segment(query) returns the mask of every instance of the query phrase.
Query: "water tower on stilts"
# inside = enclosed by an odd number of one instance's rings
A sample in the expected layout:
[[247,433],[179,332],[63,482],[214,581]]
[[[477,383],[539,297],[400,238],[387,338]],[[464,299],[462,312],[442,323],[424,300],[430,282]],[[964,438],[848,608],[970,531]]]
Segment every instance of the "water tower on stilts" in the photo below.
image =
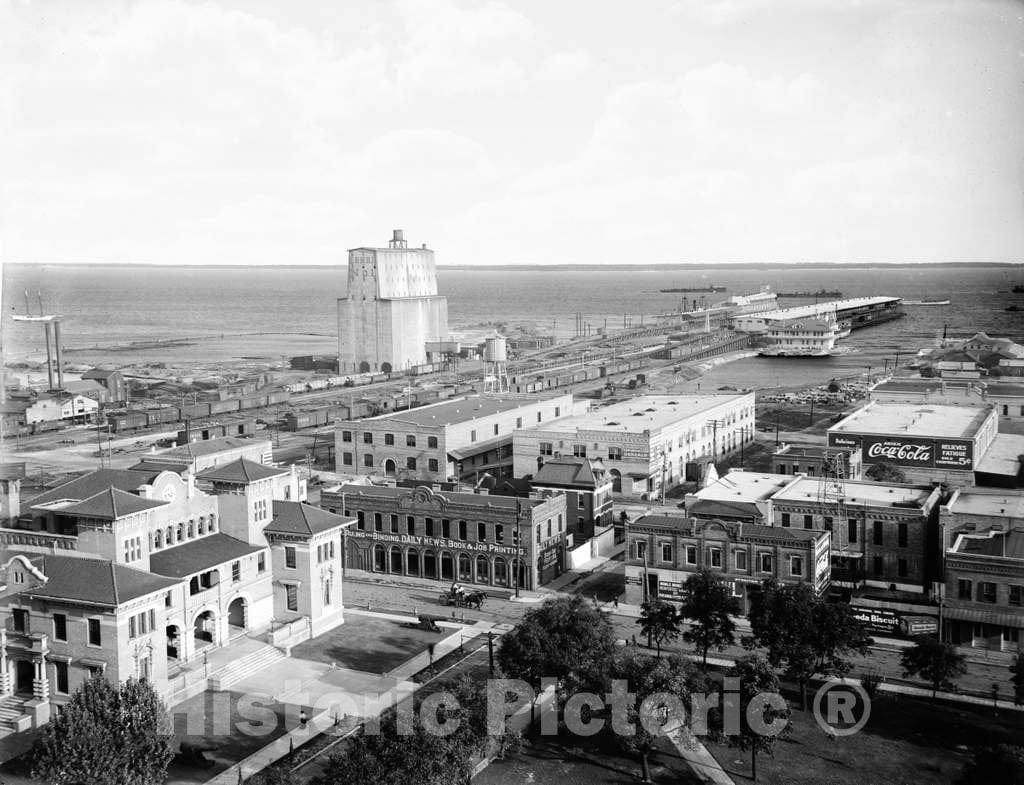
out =
[[502,394],[510,392],[510,385],[507,370],[507,343],[506,338],[496,334],[485,339],[484,358],[486,365],[484,380],[484,392]]
[[[56,315],[44,315],[41,294],[37,293],[39,305],[39,315],[31,315],[29,301],[29,293],[25,291],[26,316],[16,315],[12,317],[13,321],[26,322],[41,322],[44,326],[47,358],[48,390],[52,392],[58,392],[63,390],[63,368],[60,331],[61,317]],[[54,382],[54,354],[56,361],[56,386]],[[51,350],[51,338],[53,345]]]

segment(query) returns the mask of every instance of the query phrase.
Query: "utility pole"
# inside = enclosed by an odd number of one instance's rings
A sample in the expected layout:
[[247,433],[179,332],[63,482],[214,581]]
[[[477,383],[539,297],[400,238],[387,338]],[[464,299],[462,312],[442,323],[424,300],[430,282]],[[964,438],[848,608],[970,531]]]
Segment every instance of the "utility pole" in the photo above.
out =
[[809,426],[813,426],[814,422],[814,398],[811,396],[810,405]]
[[516,528],[515,532],[516,546],[516,561],[513,576],[515,595],[516,599],[520,597],[519,575],[521,568],[521,522],[522,506],[521,501],[517,499],[516,506]]

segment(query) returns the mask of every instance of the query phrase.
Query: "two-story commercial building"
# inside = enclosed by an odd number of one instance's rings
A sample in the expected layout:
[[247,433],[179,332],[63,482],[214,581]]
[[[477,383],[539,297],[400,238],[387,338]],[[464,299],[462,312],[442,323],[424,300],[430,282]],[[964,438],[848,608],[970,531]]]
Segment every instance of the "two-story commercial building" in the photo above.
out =
[[991,529],[984,532],[958,534],[946,554],[945,565],[944,639],[959,645],[1002,651],[1024,653],[1024,530],[1019,521],[1001,530]]
[[775,494],[792,484],[797,479],[793,475],[764,473],[734,469],[705,487],[684,497],[684,506],[687,516],[695,518],[745,522],[772,525],[772,499]]
[[595,529],[602,529],[613,524],[612,482],[600,460],[589,458],[578,458],[570,456],[550,459],[537,471],[529,485],[534,492],[547,491],[564,494],[566,499],[566,520],[568,532],[573,535],[574,546],[594,537]]
[[627,524],[627,544],[625,568],[625,598],[627,603],[638,604],[649,598],[679,601],[685,598],[684,585],[689,576],[705,568],[719,575],[737,599],[744,614],[749,611],[751,600],[765,580],[772,579],[780,583],[808,582],[819,595],[828,588],[830,576],[830,532],[782,528],[756,524],[696,519],[670,515],[645,515]]
[[575,402],[569,393],[555,397],[478,395],[452,399],[413,409],[342,423],[336,431],[336,464],[340,472],[434,482],[466,480],[475,481],[485,474],[501,479],[512,475],[512,440],[514,431],[582,411],[589,405],[586,401]]
[[537,494],[527,498],[483,494],[437,491],[426,485],[410,488],[352,485],[344,485],[321,493],[321,507],[358,520],[347,532],[344,552],[347,567],[390,575],[436,579],[443,582],[457,581],[487,587],[534,589],[560,575],[565,568],[566,536],[567,532],[565,495],[559,493]]
[[515,477],[533,476],[547,459],[565,456],[599,458],[607,469],[616,495],[650,499],[685,480],[702,478],[707,465],[738,450],[754,438],[754,393],[707,395],[645,395],[518,431],[513,436]]

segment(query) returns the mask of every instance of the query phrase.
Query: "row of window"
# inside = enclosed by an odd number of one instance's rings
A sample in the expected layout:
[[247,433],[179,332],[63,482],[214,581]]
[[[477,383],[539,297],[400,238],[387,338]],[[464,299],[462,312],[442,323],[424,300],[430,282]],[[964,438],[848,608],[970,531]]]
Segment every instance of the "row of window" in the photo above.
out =
[[[354,466],[354,454],[351,452],[342,452],[342,464],[346,466]],[[368,453],[363,454],[363,466],[369,468],[373,468],[375,464],[374,454]],[[439,471],[439,461],[434,458],[429,458],[427,462],[428,471],[435,473]],[[406,468],[413,471],[418,470],[418,460],[414,457],[406,457]]]
[[[722,547],[706,547],[705,558],[705,567],[722,569],[725,562]],[[773,554],[769,552],[759,552],[756,557],[759,572],[770,574],[773,570]],[[746,550],[733,550],[733,570],[748,572],[748,554]],[[789,575],[795,577],[802,577],[804,573],[803,567],[804,557],[797,555],[789,555]],[[688,545],[684,547],[685,564],[693,566],[698,565],[698,547],[693,545]],[[659,543],[660,561],[671,564],[673,560],[673,545],[669,543]],[[647,541],[636,541],[635,558],[646,562],[647,552]]]
[[129,639],[133,639],[140,636],[148,633],[154,631],[156,624],[155,610],[151,609],[129,617]]
[[[201,516],[197,521],[191,520],[166,527],[166,529],[158,529],[150,534],[150,549],[155,550],[174,545],[188,539],[193,539],[198,536],[216,532],[216,519],[212,513],[209,517]],[[126,561],[127,559],[127,541],[126,543]]]
[[[972,580],[960,579],[958,585],[957,598],[963,600],[973,600],[986,603],[995,604],[997,600],[998,588],[996,582],[980,581],[975,584]],[[1024,601],[1024,585],[1008,584],[1008,604],[1014,606],[1021,606]]]
[[[884,538],[885,522],[876,520],[872,524],[872,545],[884,545]],[[897,547],[908,547],[908,530],[907,522],[897,522]],[[857,519],[848,519],[848,542],[857,543],[859,524]],[[804,529],[812,529],[814,524],[814,515],[804,514],[802,520]],[[781,526],[787,528],[792,527],[792,517],[790,513],[781,513]],[[825,517],[825,530],[832,531],[832,519]]]
[[[394,446],[395,442],[395,434],[391,433],[383,434],[385,446]],[[353,443],[353,432],[348,430],[342,430],[342,441],[346,443]],[[438,446],[438,438],[435,436],[427,436],[427,447],[435,450]],[[407,447],[417,447],[417,436],[410,434],[405,437]],[[362,440],[364,444],[374,444],[373,432],[364,432]]]
[[[189,595],[194,595],[218,585],[220,581],[220,574],[217,568],[192,577],[189,584]],[[232,583],[239,583],[242,579],[242,568],[240,559],[231,563],[231,575]],[[266,552],[259,552],[257,556],[257,572],[262,573],[266,571]],[[171,606],[171,595],[167,594],[165,604]]]
[[[430,517],[423,519],[423,536],[469,541],[470,523],[464,520],[456,521],[454,538],[451,519],[436,520]],[[415,516],[405,516],[405,530],[402,531],[400,515],[391,513],[388,517],[388,532],[395,534],[417,535],[417,520]],[[480,521],[476,525],[476,542],[489,542],[488,525],[493,526],[493,542],[500,544],[505,543],[505,526],[501,524],[489,524]],[[373,531],[385,532],[384,513],[373,513]],[[361,510],[356,512],[358,530],[367,531],[367,514]],[[514,544],[518,544],[518,533],[513,526],[512,539]],[[562,514],[558,514],[559,532],[563,527],[564,523]],[[541,533],[541,526],[537,525],[537,537],[539,542]],[[551,535],[551,520],[548,524],[549,537]],[[345,516],[351,515],[346,509]]]
[[[52,636],[55,641],[68,642],[68,632],[67,615],[60,613],[54,613],[52,619]],[[29,629],[29,610],[15,607],[12,611],[12,619],[13,631],[21,633],[27,633]],[[87,623],[87,644],[95,646],[102,645],[100,618],[88,618]],[[130,634],[130,638],[135,636]]]

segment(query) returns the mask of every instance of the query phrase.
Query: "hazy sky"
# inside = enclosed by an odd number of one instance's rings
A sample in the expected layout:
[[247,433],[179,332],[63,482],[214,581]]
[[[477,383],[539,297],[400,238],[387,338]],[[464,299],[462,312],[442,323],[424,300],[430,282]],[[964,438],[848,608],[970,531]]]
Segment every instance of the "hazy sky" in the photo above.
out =
[[326,264],[344,261],[347,247],[382,244],[401,226],[412,244],[429,243],[441,264],[724,261],[1024,261],[1024,4],[1007,0],[679,0],[377,1],[291,0],[111,2],[0,0],[0,252],[6,261]]

